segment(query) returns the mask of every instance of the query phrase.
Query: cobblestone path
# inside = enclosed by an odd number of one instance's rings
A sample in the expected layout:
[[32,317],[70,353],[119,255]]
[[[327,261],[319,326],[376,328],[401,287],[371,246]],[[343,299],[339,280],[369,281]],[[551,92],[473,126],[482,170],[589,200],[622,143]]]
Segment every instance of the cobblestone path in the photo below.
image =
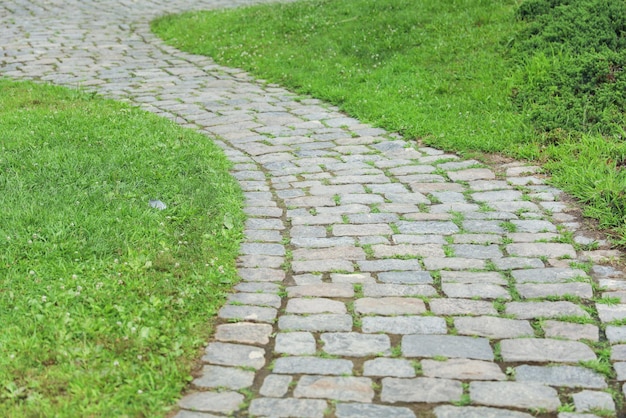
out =
[[[283,89],[254,79],[240,70],[218,66],[209,58],[193,56],[165,46],[148,31],[151,17],[190,8],[216,8],[254,3],[244,0],[4,0],[0,5],[0,74],[17,79],[32,79],[96,91],[108,97],[129,101],[213,137],[235,164],[233,172],[244,190],[249,218],[238,264],[241,281],[220,312],[215,338],[207,345],[202,372],[181,402],[176,418],[197,418],[229,415],[287,417],[483,417],[590,417],[585,411],[617,415],[626,379],[626,320],[626,283],[623,273],[601,263],[602,258],[620,255],[607,250],[581,251],[592,241],[577,231],[579,227],[560,191],[546,185],[535,168],[515,163],[490,168],[429,147],[422,147],[348,117],[315,99],[302,99]],[[597,373],[592,365],[611,361],[613,378]],[[604,295],[620,300],[611,304],[596,302]]]

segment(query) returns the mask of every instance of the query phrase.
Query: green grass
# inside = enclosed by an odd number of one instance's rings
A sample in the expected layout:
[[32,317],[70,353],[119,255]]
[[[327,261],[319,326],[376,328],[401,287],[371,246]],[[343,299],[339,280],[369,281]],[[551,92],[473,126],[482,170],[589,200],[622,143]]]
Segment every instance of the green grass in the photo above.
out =
[[[135,108],[61,88],[0,80],[0,249],[0,415],[9,417],[164,416],[190,379],[190,371],[199,349],[211,333],[211,318],[236,279],[234,262],[242,232],[242,193],[228,173],[229,165],[220,149],[203,136]],[[150,208],[149,199],[161,199],[168,207],[162,210]]]
[[626,168],[624,114],[626,71],[624,23],[625,4],[603,0],[572,0],[565,2],[549,0],[343,0],[306,0],[293,3],[256,6],[242,9],[190,13],[162,18],[153,22],[152,29],[168,43],[189,52],[212,56],[219,64],[240,67],[261,78],[328,101],[361,120],[403,134],[406,138],[469,155],[478,152],[499,152],[544,163],[551,172],[553,182],[586,204],[585,214],[599,219],[601,227],[614,229],[617,244],[626,245]]

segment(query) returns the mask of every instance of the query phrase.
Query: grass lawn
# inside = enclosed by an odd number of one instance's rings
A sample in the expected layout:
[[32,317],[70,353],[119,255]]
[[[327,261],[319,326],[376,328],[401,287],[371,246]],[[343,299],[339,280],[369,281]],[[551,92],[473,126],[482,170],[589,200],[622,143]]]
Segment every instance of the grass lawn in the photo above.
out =
[[[558,31],[561,42],[580,37],[570,36],[563,28],[579,31],[577,25],[564,24],[546,35],[542,49],[520,49],[525,36],[534,36],[554,18],[589,16],[602,12],[601,0],[573,0],[555,8],[557,2],[544,0],[346,0],[304,0],[293,3],[266,5],[219,11],[195,12],[158,19],[151,26],[167,43],[189,52],[211,56],[220,64],[242,68],[263,79],[280,84],[295,91],[329,101],[355,117],[427,144],[469,155],[478,152],[496,152],[519,158],[536,160],[550,169],[555,184],[570,192],[587,204],[586,214],[597,217],[602,227],[614,228],[617,241],[626,246],[626,170],[620,170],[626,159],[626,148],[621,135],[604,136],[597,130],[575,132],[542,122],[540,116],[549,113],[561,87],[550,83],[563,67],[559,62],[564,50],[546,42]],[[520,18],[518,6],[525,5],[525,15],[537,10],[546,15],[545,21],[532,22]],[[608,111],[598,110],[615,125],[611,132],[618,132],[620,117],[613,113],[620,106],[613,106]],[[606,78],[620,80],[619,65],[612,64]],[[609,27],[602,36],[619,35],[620,30]],[[597,103],[611,101],[606,88]],[[550,123],[573,117],[571,111],[561,118],[550,118]],[[578,56],[569,54],[566,63],[578,62]],[[561,8],[577,7],[582,2],[584,7],[563,12]],[[587,104],[577,106],[590,116]],[[554,130],[546,134],[539,122]],[[600,16],[598,26],[611,21]],[[592,31],[583,35],[591,38],[597,35]],[[589,120],[579,126],[594,126]],[[581,45],[596,44],[583,40]],[[587,63],[598,62],[585,57]]]
[[[242,196],[237,184],[228,174],[229,165],[220,149],[204,136],[179,127],[169,121],[128,106],[67,89],[0,79],[0,262],[0,417],[165,416],[189,380],[191,367],[211,331],[210,320],[236,279],[234,263],[242,233]],[[168,206],[163,211],[148,205],[151,199],[159,199]]]

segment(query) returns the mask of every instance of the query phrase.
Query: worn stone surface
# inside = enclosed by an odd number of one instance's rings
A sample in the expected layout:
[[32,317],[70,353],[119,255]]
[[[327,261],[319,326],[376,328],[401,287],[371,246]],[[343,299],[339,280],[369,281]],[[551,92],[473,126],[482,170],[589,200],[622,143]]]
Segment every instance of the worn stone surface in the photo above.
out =
[[493,360],[493,352],[487,339],[481,338],[447,335],[405,335],[402,339],[402,352],[404,356],[411,357],[442,357],[463,358],[483,360]]
[[543,328],[546,338],[560,338],[572,340],[582,340],[599,341],[599,327],[592,324],[580,324],[551,320],[543,321],[542,329]]
[[615,411],[615,404],[610,394],[605,392],[601,392],[585,390],[572,395],[575,407],[577,412],[591,412],[595,409],[604,410]]
[[259,369],[265,365],[265,349],[257,347],[239,344],[213,342],[208,345],[202,360],[208,363],[219,365],[248,367]]
[[415,369],[409,361],[404,359],[382,358],[378,358],[366,361],[363,366],[363,375],[366,376],[411,377],[415,377],[416,374]]
[[577,366],[535,366],[523,365],[515,368],[515,380],[519,382],[533,382],[551,386],[592,388],[601,389],[606,388],[607,384],[603,376],[589,369]]
[[226,391],[217,393],[213,392],[199,392],[193,393],[182,398],[179,402],[180,408],[189,409],[194,411],[224,413],[228,414],[234,411],[238,410],[240,404],[244,399],[243,395],[235,392]]
[[452,402],[460,400],[463,390],[461,383],[455,380],[427,378],[402,379],[390,377],[387,377],[382,380],[381,400],[386,403],[407,402],[426,402],[431,403],[448,402]]
[[289,417],[316,418],[323,418],[327,406],[327,402],[323,400],[309,399],[298,399],[288,398],[284,399],[264,398],[259,398],[251,400],[249,411],[250,415],[255,416]]
[[323,333],[320,338],[323,344],[323,351],[329,354],[350,357],[364,357],[379,354],[389,354],[390,344],[390,338],[386,335],[370,335],[351,332],[349,333]]
[[259,344],[263,345],[268,344],[270,335],[272,332],[272,326],[268,324],[262,324],[239,322],[240,323],[226,324],[219,325],[216,330],[215,339],[225,342],[235,342],[245,344]]
[[461,407],[445,405],[435,407],[434,412],[436,418],[532,418],[533,415],[517,411],[506,410],[487,407],[467,406]]
[[352,328],[352,316],[345,314],[316,314],[305,316],[293,315],[286,315],[279,317],[278,326],[280,330],[321,332],[326,331],[350,331]]
[[582,343],[574,341],[565,341],[550,339],[525,338],[521,339],[501,340],[501,354],[504,361],[511,362],[522,362],[526,361],[537,362],[549,362],[576,363],[580,361],[596,360],[596,356],[592,350],[586,345]]
[[324,298],[292,298],[287,302],[286,312],[296,314],[304,314],[327,313],[345,314],[347,311],[344,303],[330,299]]
[[278,333],[276,336],[274,350],[276,353],[295,355],[311,355],[315,353],[316,349],[316,341],[312,334],[308,332],[289,332],[285,333]]
[[277,315],[277,311],[275,308],[254,306],[226,305],[220,309],[218,316],[224,319],[232,319],[261,322],[273,322]]
[[273,372],[280,374],[303,374],[326,375],[347,375],[352,374],[353,363],[349,360],[335,359],[327,359],[312,357],[280,357],[275,360]]
[[382,332],[392,334],[445,334],[447,331],[446,323],[443,318],[435,317],[400,316],[396,317],[383,317],[373,316],[362,318],[362,330],[366,333],[377,333]]
[[549,302],[510,302],[506,304],[505,313],[509,315],[512,315],[519,319],[548,318],[556,318],[568,316],[583,317],[589,317],[586,311],[579,306],[571,302],[564,301],[554,302]]
[[484,405],[499,407],[511,407],[523,409],[544,409],[547,411],[555,411],[561,404],[559,400],[557,391],[549,386],[533,383],[505,382],[470,382],[470,398],[473,404]]
[[371,379],[363,377],[322,376],[303,376],[300,379],[294,391],[295,398],[321,398],[342,401],[367,402],[371,402],[374,396],[374,392]]
[[425,313],[426,309],[425,303],[421,299],[402,297],[383,297],[381,298],[366,298],[356,299],[354,307],[356,312],[362,314],[387,315],[415,315]]
[[496,339],[525,337],[534,336],[534,331],[528,321],[494,317],[490,316],[482,316],[478,317],[460,317],[454,318],[454,325],[458,333],[462,335],[474,335]]
[[282,397],[288,392],[289,386],[293,379],[292,376],[284,375],[278,375],[272,374],[267,376],[264,380],[259,392],[260,395],[268,397],[273,397],[278,398]]
[[378,418],[382,417],[405,418],[416,418],[415,414],[410,409],[402,407],[395,407],[369,404],[347,403],[338,403],[336,407],[335,414],[336,418]]
[[205,365],[202,370],[202,376],[193,380],[193,385],[202,388],[217,388],[221,387],[234,390],[237,390],[249,387],[252,385],[254,379],[255,373],[251,371],[248,371],[232,367],[223,367],[219,366]]
[[462,359],[456,359],[452,358],[444,361],[429,360],[425,359],[421,361],[422,369],[425,377],[443,378],[462,380],[506,380],[506,376],[496,363],[478,360]]
[[443,298],[439,299],[432,299],[429,303],[431,311],[437,315],[443,315],[447,316],[454,315],[496,315],[497,311],[494,307],[492,302],[467,299],[454,299]]

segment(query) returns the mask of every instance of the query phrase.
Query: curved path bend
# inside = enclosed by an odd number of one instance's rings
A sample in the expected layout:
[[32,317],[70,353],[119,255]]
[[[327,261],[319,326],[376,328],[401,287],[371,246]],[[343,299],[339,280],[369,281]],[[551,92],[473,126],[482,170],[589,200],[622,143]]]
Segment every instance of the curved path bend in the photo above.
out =
[[[606,250],[585,252],[561,239],[570,230],[578,244],[589,245],[560,191],[548,186],[534,168],[515,163],[490,168],[432,148],[416,146],[398,136],[359,122],[316,100],[300,98],[286,90],[255,79],[240,70],[218,66],[211,59],[187,54],[166,46],[149,32],[149,20],[157,15],[189,9],[228,7],[257,3],[249,0],[3,0],[0,4],[0,75],[88,89],[112,98],[128,101],[199,131],[216,140],[234,164],[233,173],[244,189],[249,217],[238,263],[241,281],[222,310],[214,339],[207,344],[203,370],[181,401],[176,418],[203,418],[226,415],[288,417],[531,417],[532,410],[543,417],[572,417],[589,410],[615,411],[626,379],[626,328],[613,321],[626,319],[626,284],[623,273],[600,263],[604,256],[620,255]],[[611,361],[615,378],[610,379],[579,363],[599,359],[592,347],[598,342],[611,346]],[[620,299],[622,304],[598,304],[593,300],[607,293]],[[581,271],[573,262],[590,262],[591,270]]]

